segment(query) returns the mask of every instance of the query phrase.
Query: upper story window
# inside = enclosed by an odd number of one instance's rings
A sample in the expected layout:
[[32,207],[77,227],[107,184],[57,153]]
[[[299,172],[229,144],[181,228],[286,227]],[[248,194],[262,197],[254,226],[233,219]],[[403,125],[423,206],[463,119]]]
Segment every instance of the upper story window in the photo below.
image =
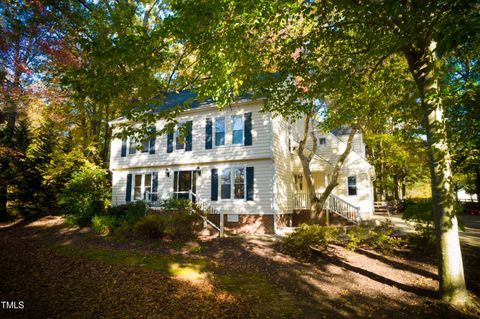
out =
[[327,143],[327,142],[326,138],[319,138],[318,140],[318,144],[321,146],[325,146]]
[[243,116],[241,115],[236,115],[232,116],[232,144],[243,144]]
[[185,147],[185,135],[182,131],[183,127],[184,127],[185,123],[179,123],[175,131],[175,147],[177,150],[184,149]]
[[215,119],[215,146],[225,145],[225,117],[220,117]]
[[347,178],[347,182],[348,194],[349,196],[353,196],[357,195],[357,189],[356,176],[350,176]]
[[132,138],[129,138],[129,143],[128,154],[134,154],[136,153],[136,149],[137,145],[136,141],[134,137],[130,137]]

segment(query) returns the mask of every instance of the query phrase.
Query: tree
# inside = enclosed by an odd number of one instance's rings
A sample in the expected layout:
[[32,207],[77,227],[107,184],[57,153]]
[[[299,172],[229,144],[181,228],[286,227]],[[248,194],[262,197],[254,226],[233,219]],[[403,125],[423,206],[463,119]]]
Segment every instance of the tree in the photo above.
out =
[[[383,3],[371,2],[363,3],[347,0],[333,2],[247,1],[239,3],[235,1],[210,1],[199,4],[189,1],[173,1],[173,7],[180,31],[189,35],[188,39],[198,54],[198,70],[209,76],[209,81],[200,89],[205,93],[209,93],[222,104],[227,104],[250,87],[266,87],[264,73],[275,72],[278,76],[272,77],[281,87],[287,77],[296,77],[309,86],[308,94],[301,93],[304,100],[325,97],[332,86],[339,86],[344,96],[348,96],[348,83],[353,72],[344,72],[352,68],[363,75],[366,66],[374,66],[369,73],[374,74],[385,65],[385,61],[394,54],[401,56],[408,64],[409,73],[415,84],[418,101],[415,111],[420,111],[427,138],[433,199],[433,208],[438,241],[440,286],[442,299],[456,306],[464,306],[468,300],[463,273],[463,267],[458,236],[458,227],[454,209],[454,196],[451,184],[451,171],[450,154],[447,146],[443,104],[439,94],[436,46],[437,41],[452,22],[456,21],[461,30],[466,30],[479,19],[469,19],[478,15],[478,4],[459,1],[421,1]],[[297,103],[284,103],[270,108],[284,115],[304,113],[305,109]],[[291,94],[283,97],[289,102],[294,102],[300,93],[291,90]],[[306,58],[301,64],[296,62],[303,51]],[[198,12],[202,12],[202,23],[198,23]]]

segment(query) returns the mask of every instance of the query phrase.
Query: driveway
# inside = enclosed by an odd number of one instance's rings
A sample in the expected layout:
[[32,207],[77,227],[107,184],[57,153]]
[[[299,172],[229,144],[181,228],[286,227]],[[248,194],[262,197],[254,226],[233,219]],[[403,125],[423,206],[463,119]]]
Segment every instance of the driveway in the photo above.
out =
[[[465,231],[459,230],[460,240],[464,243],[475,247],[480,248],[480,216],[461,215],[459,220],[463,221],[465,227]],[[388,216],[380,215],[374,215],[373,219],[383,221],[381,220],[390,219],[401,232],[405,234],[411,233],[415,232],[414,227],[415,222],[407,222],[402,219],[401,215],[392,215]]]

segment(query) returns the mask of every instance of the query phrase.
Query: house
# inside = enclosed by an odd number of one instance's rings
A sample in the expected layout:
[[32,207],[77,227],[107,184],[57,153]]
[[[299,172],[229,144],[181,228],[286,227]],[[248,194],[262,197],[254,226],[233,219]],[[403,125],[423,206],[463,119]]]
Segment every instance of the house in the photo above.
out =
[[[189,198],[208,207],[212,213],[211,220],[218,222],[220,217],[215,212],[223,211],[225,227],[233,232],[272,233],[279,227],[290,226],[304,216],[308,203],[304,186],[305,182],[300,164],[294,150],[300,123],[290,124],[282,117],[260,112],[264,100],[239,99],[232,107],[221,110],[211,101],[200,103],[196,101],[177,118],[184,134],[177,128],[173,133],[160,136],[142,144],[142,150],[138,149],[134,139],[114,139],[111,144],[110,168],[112,172],[112,204],[118,205],[137,200],[147,200],[154,207],[161,198],[176,197]],[[352,219],[367,218],[373,214],[372,168],[365,158],[365,147],[361,134],[356,134],[353,148],[341,172],[338,185],[329,199],[329,206],[331,210]],[[347,129],[319,135],[317,154],[311,164],[317,192],[322,192],[328,180],[332,166],[346,145]],[[161,107],[163,109],[181,104],[193,96],[189,91],[167,94]],[[114,132],[118,131],[118,124],[127,122],[123,117],[110,122]],[[158,121],[155,128],[162,128],[163,122]]]

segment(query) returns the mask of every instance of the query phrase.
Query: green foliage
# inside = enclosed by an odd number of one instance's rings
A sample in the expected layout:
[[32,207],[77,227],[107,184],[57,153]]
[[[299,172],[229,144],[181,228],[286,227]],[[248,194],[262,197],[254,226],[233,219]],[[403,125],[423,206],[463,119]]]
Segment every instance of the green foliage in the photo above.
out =
[[340,233],[340,228],[333,226],[329,226],[311,225],[303,224],[292,233],[283,239],[282,243],[287,252],[292,255],[303,258],[310,258],[314,252],[312,246],[315,250],[326,251],[329,244],[340,244],[353,251],[361,247],[378,250],[384,253],[390,253],[403,246],[404,242],[398,235],[395,230],[391,221],[388,220],[375,227],[365,224],[366,225],[351,226],[346,229],[346,234]]
[[159,238],[163,236],[165,231],[166,218],[159,214],[148,214],[134,224],[133,228],[133,232],[136,237],[147,239],[154,239]]
[[326,250],[329,244],[336,242],[339,234],[339,229],[334,226],[326,226],[302,224],[292,233],[287,236],[283,239],[283,245],[288,252],[293,255],[298,257],[307,258],[311,257],[313,253],[312,247],[322,250]]
[[109,234],[118,227],[119,227],[119,221],[115,216],[107,215],[95,215],[91,220],[92,228],[96,233],[104,235],[108,235]]
[[107,175],[107,171],[92,164],[82,166],[80,171],[73,173],[70,180],[66,184],[64,189],[58,196],[58,204],[64,214],[69,215],[77,221],[78,225],[82,226],[87,225],[95,214],[102,214],[109,203],[110,193],[110,184]]
[[167,199],[163,199],[161,202],[160,207],[165,210],[181,211],[185,211],[189,209],[191,207],[191,203],[188,199],[178,198],[171,198]]
[[164,214],[165,218],[165,234],[172,239],[177,240],[186,240],[195,238],[196,234],[202,227],[202,221],[200,217],[187,211],[176,211],[178,212],[166,213]]

